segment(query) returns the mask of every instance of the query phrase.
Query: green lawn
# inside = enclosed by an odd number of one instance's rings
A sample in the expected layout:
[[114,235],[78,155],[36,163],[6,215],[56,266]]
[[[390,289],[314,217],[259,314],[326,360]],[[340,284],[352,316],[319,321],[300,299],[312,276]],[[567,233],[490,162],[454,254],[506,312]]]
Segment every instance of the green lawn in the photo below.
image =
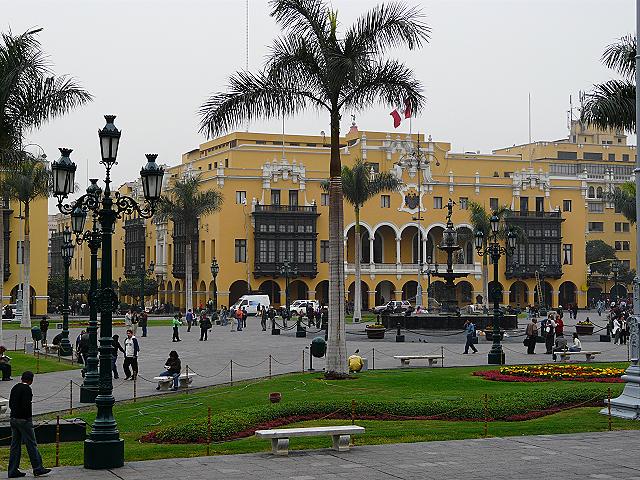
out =
[[[370,371],[346,381],[325,381],[320,373],[294,374],[248,382],[150,398],[143,401],[118,403],[114,410],[121,434],[125,441],[126,461],[159,458],[197,456],[206,454],[206,445],[201,443],[173,444],[140,443],[140,436],[154,430],[174,434],[183,432],[188,435],[206,430],[207,407],[211,407],[214,431],[231,433],[253,426],[251,421],[257,414],[271,418],[279,417],[281,411],[332,412],[338,410],[348,418],[306,421],[300,425],[348,424],[353,399],[358,413],[386,412],[392,420],[356,420],[357,424],[367,427],[367,433],[354,439],[356,444],[370,444],[475,438],[484,436],[484,416],[499,418],[506,412],[524,412],[568,402],[597,401],[605,398],[610,387],[614,396],[618,395],[624,385],[587,382],[506,383],[489,381],[470,375],[477,368],[443,368]],[[488,421],[488,436],[501,436],[599,431],[608,429],[607,417],[599,414],[596,407],[569,408],[555,414],[526,421]],[[269,451],[270,443],[249,437],[236,440],[213,442],[210,453],[219,454]],[[82,444],[62,444],[61,449],[61,464],[82,464]],[[291,449],[330,447],[330,438],[292,439]],[[446,418],[459,417],[468,420],[403,420],[393,417],[424,412],[445,413]],[[640,427],[637,422],[613,419],[613,429],[634,429]],[[52,464],[55,450],[53,445],[41,445],[46,464]],[[75,413],[91,424],[95,415],[92,407]],[[282,393],[282,402],[274,406],[268,402],[268,394],[275,391]],[[3,447],[0,451],[0,463],[6,464],[9,449]],[[483,404],[485,393],[488,397],[486,411]]]
[[19,378],[23,371],[30,370],[36,373],[46,373],[65,370],[71,370],[81,368],[76,364],[72,364],[67,360],[58,361],[58,358],[45,358],[44,355],[40,356],[39,362],[37,357],[32,354],[25,354],[19,351],[10,351],[6,354],[11,357],[12,375],[13,378]]

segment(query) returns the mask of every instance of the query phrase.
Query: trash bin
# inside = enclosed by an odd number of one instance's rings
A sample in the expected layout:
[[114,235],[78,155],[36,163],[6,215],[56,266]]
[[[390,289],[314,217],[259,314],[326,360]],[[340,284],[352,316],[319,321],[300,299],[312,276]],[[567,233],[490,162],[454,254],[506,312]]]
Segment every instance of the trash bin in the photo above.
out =
[[327,345],[325,339],[319,336],[313,339],[311,343],[311,353],[314,357],[319,358],[323,357],[326,353]]
[[35,326],[31,328],[32,339],[35,341],[41,341],[42,339],[42,334],[41,330],[39,326]]

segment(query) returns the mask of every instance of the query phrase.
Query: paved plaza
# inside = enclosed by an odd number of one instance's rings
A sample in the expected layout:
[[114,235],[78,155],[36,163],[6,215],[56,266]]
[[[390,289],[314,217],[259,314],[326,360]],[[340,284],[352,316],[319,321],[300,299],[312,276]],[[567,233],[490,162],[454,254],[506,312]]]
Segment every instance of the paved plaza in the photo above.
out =
[[291,451],[288,458],[276,457],[268,453],[129,462],[122,468],[111,471],[89,471],[79,467],[56,468],[50,477],[68,480],[148,480],[172,480],[178,477],[193,480],[225,479],[296,480],[319,480],[342,479],[357,480],[402,479],[438,480],[447,479],[526,480],[560,478],[569,480],[606,479],[640,480],[640,457],[633,453],[639,445],[637,431],[621,431],[582,434],[531,436],[423,443],[357,446],[348,452],[340,453],[328,450]]
[[[233,381],[269,376],[269,355],[271,355],[271,375],[302,371],[304,358],[304,368],[309,369],[309,345],[313,337],[320,334],[309,333],[307,338],[295,338],[295,329],[284,331],[280,337],[261,331],[259,319],[250,316],[247,328],[241,332],[232,332],[230,326],[215,326],[206,342],[199,342],[200,329],[196,327],[190,333],[185,326],[180,329],[181,343],[171,342],[171,326],[149,327],[149,337],[139,339],[141,347],[139,362],[140,376],[136,385],[136,395],[140,397],[158,394],[153,378],[162,371],[170,350],[176,349],[181,357],[183,370],[187,367],[198,374],[193,383],[194,388],[226,383],[231,380],[230,362],[233,361]],[[367,358],[369,369],[399,368],[400,364],[392,355],[407,354],[444,354],[444,366],[465,366],[486,365],[491,343],[484,340],[480,341],[477,354],[463,355],[464,334],[454,332],[403,332],[406,336],[406,343],[395,343],[395,331],[388,332],[384,340],[369,341],[364,334],[364,324],[347,325],[347,349],[350,354],[359,349],[361,355]],[[70,406],[70,381],[74,382],[72,396],[74,408],[83,405],[79,403],[79,385],[83,380],[77,370],[42,374],[37,376],[33,385],[34,397],[34,413],[38,414],[66,409]],[[544,345],[537,345],[537,355],[526,355],[526,348],[522,345],[524,322],[521,318],[520,329],[511,333],[504,343],[507,364],[551,362],[551,357],[544,354]],[[599,335],[582,337],[584,350],[594,350],[603,352],[596,359],[602,361],[626,361],[628,357],[627,346],[598,342]],[[123,380],[122,367],[123,358],[121,352],[118,361],[121,378],[114,381],[114,396],[118,401],[133,398],[133,382]],[[10,345],[15,341],[15,334],[20,335],[18,346],[24,341],[24,331],[5,331],[5,342]],[[580,312],[578,319],[589,317],[598,325],[605,326],[604,316],[599,319],[591,312]],[[0,396],[8,397],[13,382],[0,382]],[[318,371],[324,367],[324,359],[313,359],[313,367]],[[118,327],[113,330],[124,339],[125,327]],[[73,343],[80,330],[72,330],[70,337]],[[568,326],[565,332],[569,338],[573,328]],[[567,324],[572,325],[576,322],[567,319]]]

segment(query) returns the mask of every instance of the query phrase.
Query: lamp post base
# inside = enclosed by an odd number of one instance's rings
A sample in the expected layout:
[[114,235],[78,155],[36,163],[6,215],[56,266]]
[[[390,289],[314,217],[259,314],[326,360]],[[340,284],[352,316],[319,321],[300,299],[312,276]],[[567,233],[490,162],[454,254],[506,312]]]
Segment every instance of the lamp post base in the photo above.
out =
[[488,364],[491,365],[504,365],[505,363],[505,356],[504,351],[500,350],[501,351],[490,351],[488,355]]
[[80,388],[80,403],[95,403],[96,398],[99,392],[99,388],[96,384],[95,388],[89,387],[82,385]]
[[59,348],[59,349],[60,356],[71,356],[73,352],[73,350],[71,344],[68,339],[63,338],[60,343]]
[[94,441],[88,438],[84,443],[84,468],[88,469],[97,470],[116,468],[124,466],[124,440],[122,439],[103,441]]

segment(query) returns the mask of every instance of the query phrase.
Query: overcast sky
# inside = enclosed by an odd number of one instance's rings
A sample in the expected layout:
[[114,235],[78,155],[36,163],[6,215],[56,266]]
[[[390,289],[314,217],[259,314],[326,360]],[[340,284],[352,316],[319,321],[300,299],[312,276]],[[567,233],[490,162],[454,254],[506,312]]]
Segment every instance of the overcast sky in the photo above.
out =
[[[94,0],[40,1],[0,0],[0,29],[20,33],[33,26],[45,28],[39,38],[54,64],[55,72],[72,74],[96,97],[93,102],[31,134],[30,141],[42,145],[51,161],[59,157],[57,147],[64,146],[75,149],[72,157],[78,165],[77,179],[84,191],[87,175],[103,178],[103,168],[96,163],[99,156],[97,129],[104,126],[103,113],[117,114],[116,125],[123,130],[119,159],[113,177],[117,184],[138,177],[145,153],[156,152],[163,163],[178,164],[181,155],[206,139],[197,132],[197,109],[209,94],[225,88],[229,74],[245,66],[245,0],[112,0],[108,2]],[[420,4],[432,31],[431,42],[418,52],[393,52],[413,68],[424,85],[427,102],[426,111],[412,123],[414,130],[429,133],[437,140],[452,142],[454,151],[491,149],[528,141],[528,93],[532,100],[532,139],[551,140],[566,136],[570,93],[577,104],[578,92],[613,76],[599,61],[603,48],[625,34],[635,32],[634,0],[408,0],[408,4]],[[267,0],[249,0],[249,69],[258,70],[279,28],[270,17]],[[286,132],[315,134],[328,129],[326,114],[310,113],[286,120]],[[394,130],[388,108],[376,106],[356,116],[360,130]],[[368,0],[332,0],[342,25],[347,25],[376,2]],[[279,121],[252,123],[251,131],[280,132]],[[351,112],[343,112],[343,133],[349,127]]]

